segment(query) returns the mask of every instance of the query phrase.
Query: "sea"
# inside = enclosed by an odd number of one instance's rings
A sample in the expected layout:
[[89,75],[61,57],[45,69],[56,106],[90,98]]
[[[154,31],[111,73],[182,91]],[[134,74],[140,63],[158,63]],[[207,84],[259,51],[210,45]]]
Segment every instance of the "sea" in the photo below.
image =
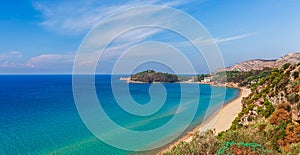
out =
[[[72,85],[72,75],[0,75],[0,154],[144,154],[148,151],[137,152],[121,149],[106,143],[94,135],[86,126],[79,115],[77,107],[74,100]],[[166,97],[160,110],[148,116],[140,116],[129,113],[120,106],[113,93],[111,84],[114,79],[116,84],[125,84],[127,81],[119,81],[120,75],[95,75],[95,86],[100,105],[114,122],[120,126],[127,129],[137,131],[145,131],[155,129],[164,125],[169,121],[177,114],[179,105],[183,101],[189,101],[189,105],[198,104],[195,115],[189,126],[181,135],[182,136],[203,122],[215,113],[220,107],[219,105],[225,104],[239,96],[240,89],[216,87],[204,84],[174,83],[168,83],[162,84],[166,92]],[[154,97],[150,95],[161,95],[159,94],[150,94],[149,90],[152,84],[148,83],[141,84],[129,83],[130,96],[139,104],[146,104]],[[159,143],[171,137],[163,135],[154,135],[151,140],[151,144]],[[199,92],[190,91],[182,92],[181,88],[183,85],[187,88],[191,88],[198,84]],[[112,136],[119,134],[117,129],[102,133]],[[128,96],[120,94],[119,98],[126,100]],[[167,131],[177,133],[176,128],[171,128]],[[183,93],[188,93],[185,100],[181,99]],[[212,89],[216,90],[221,94],[212,94]],[[154,153],[160,149],[150,150],[147,152]],[[142,141],[148,141],[142,137],[136,137]],[[210,102],[213,97],[215,99],[213,103]],[[125,104],[133,104],[130,102]]]

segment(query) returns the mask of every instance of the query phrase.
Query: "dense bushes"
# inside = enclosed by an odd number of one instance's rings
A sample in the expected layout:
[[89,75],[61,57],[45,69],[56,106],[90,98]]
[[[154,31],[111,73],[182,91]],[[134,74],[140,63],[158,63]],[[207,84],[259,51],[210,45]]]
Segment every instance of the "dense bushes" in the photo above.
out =
[[168,155],[175,155],[173,154],[180,155],[184,154],[187,155],[198,154],[205,155],[216,154],[217,150],[220,148],[221,144],[221,142],[215,137],[214,132],[215,131],[210,130],[205,132],[196,134],[193,138],[191,142],[187,143],[185,142],[181,142],[170,150],[170,151],[163,154]]
[[290,122],[290,113],[283,109],[279,109],[275,111],[273,115],[272,115],[270,119],[270,123],[273,124],[279,125],[280,122],[285,122],[286,124],[289,120]]
[[294,93],[288,94],[288,97],[287,98],[289,102],[293,103],[297,103],[299,100],[299,95]]
[[294,79],[297,79],[299,76],[299,72],[295,71],[294,73],[293,71],[293,75]]
[[226,74],[226,82],[230,82],[239,83],[239,86],[243,87],[246,86],[250,86],[252,83],[257,82],[261,79],[271,74],[271,68],[265,68],[261,71],[257,70],[253,70],[246,72],[236,71],[232,71],[220,72],[216,74],[214,78],[217,80],[221,80],[217,78],[220,77],[225,77],[225,72]]
[[[205,132],[195,135],[191,142],[187,143],[185,142],[181,142],[170,150],[169,152],[166,152],[163,154],[168,155],[183,155],[181,154],[190,155],[198,154],[201,155],[206,155],[221,154],[219,155],[228,154],[269,154],[272,152],[263,145],[256,143],[250,142],[252,137],[253,139],[255,136],[248,138],[249,136],[247,132],[246,136],[239,133],[241,132],[224,132],[226,135],[219,136],[217,139],[212,130],[210,130]],[[260,137],[256,137],[255,139],[260,139]],[[247,142],[243,142],[244,139]]]
[[265,109],[262,113],[262,115],[266,118],[267,118],[273,113],[274,109],[274,108],[273,104],[266,99],[264,101]]

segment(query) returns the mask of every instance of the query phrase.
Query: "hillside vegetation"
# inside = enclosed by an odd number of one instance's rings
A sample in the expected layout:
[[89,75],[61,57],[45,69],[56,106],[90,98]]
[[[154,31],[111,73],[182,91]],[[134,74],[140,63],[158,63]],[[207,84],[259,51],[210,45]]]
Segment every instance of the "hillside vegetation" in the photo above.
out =
[[[237,83],[241,86],[245,86],[251,89],[252,93],[242,101],[243,106],[242,110],[235,119],[232,124],[230,129],[217,135],[216,136],[213,130],[196,134],[190,143],[182,142],[174,147],[171,151],[164,153],[165,154],[300,154],[300,97],[300,78],[299,74],[300,70],[300,64],[292,64],[287,63],[280,68],[265,68],[261,70],[242,71],[229,71],[217,74],[227,74],[227,81]],[[214,78],[219,78],[216,74]]]
[[152,70],[148,70],[134,74],[130,76],[130,80],[135,81],[150,83],[155,82],[167,82],[165,83],[179,82],[178,76],[175,74],[164,73],[160,72],[156,72]]

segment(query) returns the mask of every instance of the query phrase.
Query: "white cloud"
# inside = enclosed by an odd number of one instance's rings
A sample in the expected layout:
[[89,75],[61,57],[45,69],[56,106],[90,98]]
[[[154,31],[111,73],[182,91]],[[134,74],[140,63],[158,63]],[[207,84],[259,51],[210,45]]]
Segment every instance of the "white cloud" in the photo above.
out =
[[17,51],[12,51],[8,53],[10,54],[8,55],[10,55],[18,57],[22,57],[23,56],[21,52]]
[[74,55],[72,54],[63,54],[65,55],[59,54],[43,54],[45,55],[41,55],[33,57],[27,62],[26,66],[33,68],[43,68],[41,67],[51,68],[55,66],[58,66],[63,64],[66,65],[72,65],[74,60]]
[[233,41],[242,39],[255,35],[253,33],[249,33],[247,34],[240,35],[236,36],[233,36],[225,38],[216,38],[214,39],[216,43],[220,43]]
[[12,52],[0,53],[0,61],[6,60],[17,57],[22,57],[22,53],[18,51],[10,51]]
[[119,74],[130,74],[137,67],[143,64],[144,63],[149,63],[158,65],[161,64],[165,65],[171,68],[177,73],[193,73],[193,68],[188,58],[179,50],[167,44],[159,42],[152,42],[150,41],[131,48],[126,52],[121,55],[115,63],[114,73]]
[[220,43],[229,42],[242,39],[252,36],[254,34],[247,33],[249,34],[245,34],[234,36],[226,37],[222,38],[224,37],[220,37],[212,38],[212,40],[205,39],[199,38],[197,38],[194,42],[198,44],[207,45],[208,45],[214,41],[216,43]]
[[22,53],[18,51],[10,51],[12,52],[8,52],[0,53],[0,66],[2,67],[6,66],[5,67],[13,65],[15,65],[15,64],[20,62],[21,60],[22,62],[22,57],[23,57]]
[[[175,13],[171,13],[167,11],[162,10],[158,7],[156,8],[138,8],[134,10],[130,10],[124,14],[119,14],[107,20],[93,30],[81,45],[80,50],[80,56],[76,59],[78,63],[77,67],[83,70],[86,70],[86,65],[96,64],[98,60],[97,56],[98,52],[108,44],[108,41],[114,41],[105,50],[105,54],[100,58],[107,59],[113,59],[115,58],[131,46],[139,43],[155,35],[164,30],[165,29],[157,28],[154,26],[164,25],[160,27],[166,27],[170,25],[174,25],[173,23],[178,21]],[[81,65],[86,64],[83,66]]]
[[[139,0],[135,0],[124,3],[114,4],[108,4],[108,2],[98,1],[87,1],[65,2],[50,3],[44,2],[35,2],[34,5],[35,9],[41,12],[43,19],[41,25],[48,29],[50,29],[58,32],[71,33],[78,33],[85,32],[93,27],[98,22],[121,10],[146,5],[161,5],[170,7],[179,6],[190,1],[178,0],[166,2],[158,0],[147,1]],[[150,20],[154,24],[158,25],[163,22],[168,21],[170,22],[170,15],[158,15],[149,8],[150,14],[155,15],[155,18],[150,19],[143,16],[147,10],[141,10],[144,12],[132,12],[118,16],[118,17],[107,21],[112,25],[104,31],[106,32],[89,37],[86,41],[90,45],[88,48],[93,49],[82,57],[79,64],[84,66],[92,64],[97,60],[95,57],[99,48],[105,46],[103,40],[108,40],[118,35],[114,32],[121,32],[118,30],[124,30],[124,27]],[[140,42],[162,31],[157,29],[153,29],[151,30],[135,30],[125,34],[116,40],[113,46],[106,47],[104,58],[109,59],[114,59],[122,52],[131,46]],[[35,66],[32,62],[28,64]],[[95,45],[95,48],[90,46]],[[133,20],[127,20],[129,19],[135,19]]]
[[0,63],[0,67],[8,67],[10,65],[8,61],[5,61]]
[[[131,31],[125,34],[116,40],[117,44],[117,45],[107,47],[105,50],[102,58],[104,59],[108,59],[115,58],[121,54],[123,52],[132,46],[136,44],[138,44],[148,37],[153,35],[157,33],[162,30],[156,29],[140,29],[132,31]],[[126,42],[122,44],[118,44],[121,42]]]
[[[209,45],[211,45],[214,41],[216,44],[221,43],[229,42],[242,39],[255,35],[252,33],[247,33],[249,34],[244,34],[235,36],[225,37],[218,37],[210,39],[198,38],[192,41],[193,42],[196,44],[204,46]],[[173,44],[177,44],[175,45],[183,47],[187,46],[191,46],[191,43],[189,41],[186,41],[182,42],[173,42]]]
[[[175,6],[188,2],[182,0],[167,2],[161,2],[157,0],[149,1],[136,0],[120,4],[106,4],[102,1],[87,1],[65,2],[52,3],[42,2],[35,2],[34,5],[35,9],[41,12],[43,19],[41,25],[48,29],[50,29],[59,32],[75,34],[85,32],[95,26],[95,24],[121,10],[144,5],[154,5],[159,4],[165,6]],[[90,45],[88,48],[92,50],[80,58],[80,62],[79,64],[84,66],[89,65],[96,61],[95,55],[97,54],[99,47],[105,46],[103,40],[114,39],[112,38],[119,35],[114,32],[120,32],[125,27],[134,23],[147,20],[143,15],[146,10],[142,13],[132,12],[119,17],[123,19],[123,23],[119,24],[121,19],[114,18],[108,22],[111,23],[110,27],[105,30],[105,33],[101,33],[97,35],[91,36],[86,40]],[[138,43],[155,34],[162,30],[153,29],[148,31],[138,29],[127,33],[117,39],[113,46],[106,48],[106,54],[104,57],[109,58],[115,58],[120,52],[125,50],[129,47],[136,43]],[[167,21],[162,17],[159,17],[152,19],[155,23]],[[38,60],[31,59],[28,66],[36,66],[34,63]],[[52,56],[52,59],[58,58]],[[127,20],[129,19],[135,19],[133,20]]]
[[[46,28],[59,32],[75,34],[85,32],[93,27],[96,23],[113,14],[121,10],[136,6],[158,4],[169,6],[177,6],[187,2],[185,1],[181,1],[161,2],[157,0],[151,1],[136,0],[126,3],[108,6],[103,4],[103,1],[78,1],[50,2],[34,2],[34,8],[42,13],[43,20],[40,24]],[[14,62],[11,58],[17,59],[23,56],[21,52],[10,52],[3,54],[0,53],[0,67],[14,66],[32,68],[57,68],[58,71],[62,65],[71,66],[72,67],[75,55],[73,54],[45,54],[26,59],[23,58],[24,62]],[[161,30],[154,29],[150,30],[138,30],[138,29],[125,34],[116,40],[116,43],[112,46],[108,47],[104,56],[108,59],[116,58],[119,54],[133,45],[138,43],[160,32]],[[125,26],[121,24],[115,24],[112,30],[107,30],[105,34],[99,35],[90,41],[94,41],[97,46],[102,45],[101,40],[112,37],[115,29],[119,30],[121,26]],[[245,38],[250,36],[253,34],[246,34],[242,35],[223,38],[215,38],[214,41],[220,43],[232,41]],[[143,20],[150,20],[148,19],[143,19],[143,15],[139,14],[125,14],[128,16],[121,16],[124,18],[133,18],[137,20],[127,21],[130,22],[135,22]],[[81,62],[81,65],[90,65],[93,61],[92,57],[96,56],[91,53],[91,57],[85,57],[84,61]],[[166,21],[165,18],[171,16],[158,16],[154,19],[150,19],[156,24]],[[206,41],[199,38],[200,43]]]
[[0,54],[0,61],[5,61],[10,57],[8,55],[3,53],[4,54]]
[[170,7],[179,5],[188,2],[186,1],[181,1],[161,2],[157,0],[147,1],[139,0],[131,1],[126,3],[120,4],[106,4],[109,2],[97,1],[92,0],[88,1],[78,0],[80,1],[67,1],[55,3],[51,2],[52,3],[46,2],[37,2],[33,3],[35,9],[41,13],[43,20],[40,24],[48,29],[56,31],[67,33],[76,33],[85,32],[93,27],[98,22],[121,10],[144,5],[155,5],[157,4]]
[[69,68],[69,72],[71,72],[71,67],[69,67],[73,65],[73,63],[75,55],[73,54],[45,54],[37,56],[32,57],[28,59],[29,58],[24,58],[22,52],[15,51],[11,51],[13,52],[0,53],[0,66],[2,69],[7,68],[24,69],[35,68],[39,68],[48,69],[55,68],[59,71],[62,68]]

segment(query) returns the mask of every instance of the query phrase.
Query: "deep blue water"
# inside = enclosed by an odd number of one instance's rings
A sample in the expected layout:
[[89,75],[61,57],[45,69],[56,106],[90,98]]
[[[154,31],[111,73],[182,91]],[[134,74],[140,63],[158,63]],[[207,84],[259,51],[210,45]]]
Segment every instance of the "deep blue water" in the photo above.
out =
[[[56,153],[60,154],[64,153],[83,154],[90,154],[94,153],[103,154],[127,154],[132,152],[121,150],[106,144],[95,137],[85,126],[81,120],[76,108],[73,97],[72,88],[72,75],[1,75],[0,81],[0,154],[47,154]],[[178,109],[180,101],[180,84],[176,83],[170,84],[164,84],[167,94],[166,101],[162,108],[153,115],[140,117],[130,114],[123,110],[117,103],[114,98],[110,83],[111,79],[111,75],[96,75],[96,87],[98,98],[103,108],[113,121],[119,125],[125,128],[136,131],[142,131],[154,129],[162,126],[172,118]],[[208,104],[211,96],[211,86],[207,85],[200,85],[200,94],[191,91],[186,92],[192,104],[196,104],[193,98],[200,95],[200,103],[193,121],[189,129],[191,129],[202,122],[207,111]],[[148,92],[151,84],[130,84],[129,86],[131,95],[135,101],[141,104],[145,104],[150,101],[151,97]],[[215,88],[221,92],[226,89],[225,102],[233,99],[237,97],[239,93],[239,89],[228,88]],[[212,114],[219,108],[218,103],[223,103],[221,99],[222,95],[215,94],[216,98],[220,97],[220,102],[215,102],[216,106],[212,105],[213,108],[208,111],[208,115]],[[162,135],[155,138],[154,144],[162,141],[167,138]],[[118,77],[113,79],[117,83],[125,83],[125,81],[119,81]],[[111,131],[111,134],[118,134]],[[168,132],[173,132],[171,128]],[[192,86],[193,84],[184,84]]]

